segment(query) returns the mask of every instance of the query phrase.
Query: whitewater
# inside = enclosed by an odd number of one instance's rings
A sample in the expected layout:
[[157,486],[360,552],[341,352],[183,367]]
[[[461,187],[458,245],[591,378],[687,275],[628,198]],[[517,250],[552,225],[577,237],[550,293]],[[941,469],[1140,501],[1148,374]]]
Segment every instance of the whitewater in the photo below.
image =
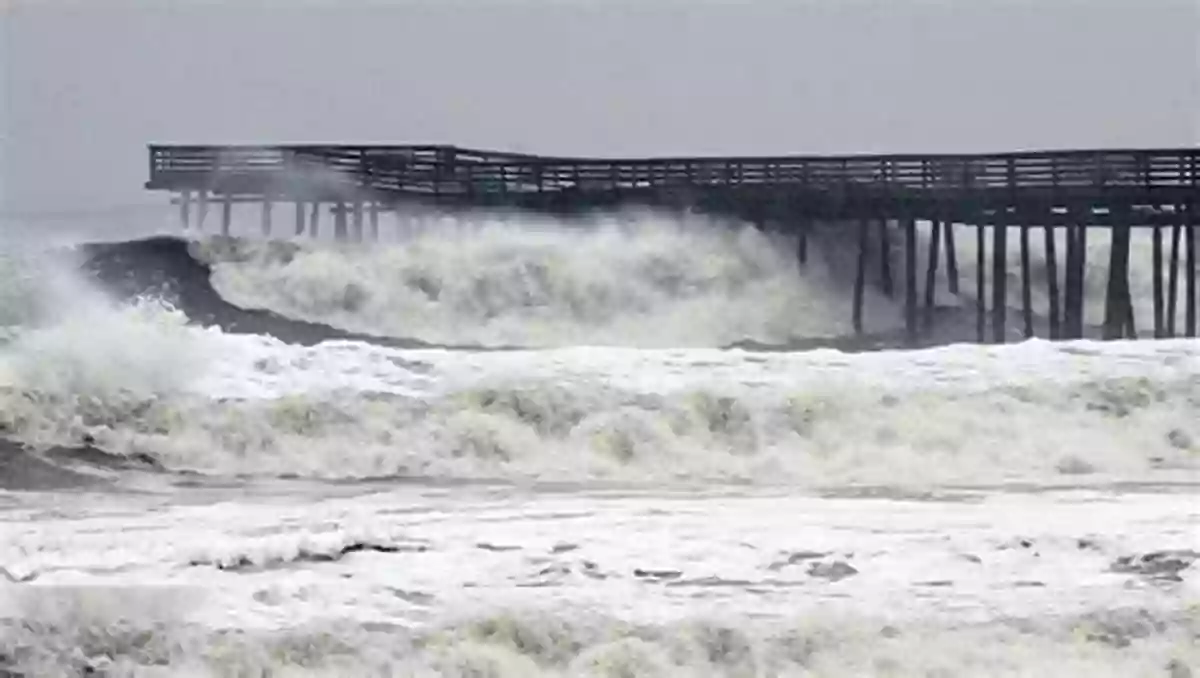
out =
[[[608,676],[1151,676],[1181,678],[1200,670],[1200,348],[1196,340],[1026,342],[974,346],[973,238],[959,237],[962,292],[937,294],[939,331],[924,348],[902,349],[903,319],[897,303],[874,288],[867,294],[867,338],[850,336],[847,231],[832,223],[815,232],[808,266],[799,267],[789,238],[705,217],[632,212],[569,222],[509,215],[397,217],[377,244],[261,239],[252,217],[229,239],[163,228],[107,243],[83,216],[71,243],[8,236],[0,244],[0,676]],[[1106,243],[1090,236],[1088,325],[1099,321]],[[1133,286],[1139,318],[1149,309],[1148,242],[1136,241]]]

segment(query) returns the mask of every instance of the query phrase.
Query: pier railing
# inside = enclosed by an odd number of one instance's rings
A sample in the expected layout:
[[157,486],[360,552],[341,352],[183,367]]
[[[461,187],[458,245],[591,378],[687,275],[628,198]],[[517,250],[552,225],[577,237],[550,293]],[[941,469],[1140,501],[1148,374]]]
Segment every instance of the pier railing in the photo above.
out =
[[450,146],[363,146],[341,145],[250,146],[155,146],[150,147],[150,176],[147,188],[177,190],[208,188],[216,192],[251,193],[313,185],[355,187],[386,195],[468,196],[477,194],[600,191],[630,192],[676,188],[769,187],[895,194],[988,194],[1006,191],[1068,196],[1124,189],[1141,192],[1196,190],[1200,185],[1200,149],[1059,151],[978,155],[898,155],[613,159],[562,158],[466,149]]

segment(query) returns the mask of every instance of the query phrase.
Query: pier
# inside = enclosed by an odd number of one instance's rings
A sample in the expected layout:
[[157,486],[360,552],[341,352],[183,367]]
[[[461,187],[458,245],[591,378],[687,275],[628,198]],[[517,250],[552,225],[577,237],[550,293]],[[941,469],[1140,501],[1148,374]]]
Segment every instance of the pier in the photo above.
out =
[[[887,295],[903,294],[906,334],[914,343],[933,326],[935,289],[942,284],[952,295],[971,284],[977,302],[976,340],[1003,344],[1009,336],[1009,236],[1018,238],[1021,306],[1013,323],[1023,337],[1039,336],[1035,315],[1046,319],[1042,333],[1048,339],[1082,338],[1088,231],[1111,229],[1103,331],[1104,338],[1197,336],[1196,233],[1200,200],[1200,149],[1069,150],[987,154],[887,155],[606,159],[557,157],[467,149],[452,146],[350,145],[218,146],[150,145],[148,190],[171,192],[185,227],[202,228],[217,207],[221,232],[228,234],[235,204],[261,205],[262,232],[269,236],[290,220],[289,235],[315,235],[327,211],[338,239],[365,240],[378,235],[380,213],[420,206],[453,211],[506,208],[570,216],[631,205],[724,214],[794,237],[799,264],[807,262],[809,235],[818,224],[838,224],[856,230],[857,256],[851,313],[856,331],[863,332],[864,292],[870,283]],[[1129,281],[1131,235],[1134,228],[1152,230],[1153,319],[1135,319]],[[1030,242],[1042,243],[1047,273],[1045,307],[1034,308]],[[960,281],[956,241],[964,232],[975,240],[975,280]],[[930,223],[922,271],[918,265],[917,222]],[[896,280],[892,259],[898,249],[902,256]],[[1183,322],[1177,325],[1182,288]],[[901,242],[892,241],[894,224]]]

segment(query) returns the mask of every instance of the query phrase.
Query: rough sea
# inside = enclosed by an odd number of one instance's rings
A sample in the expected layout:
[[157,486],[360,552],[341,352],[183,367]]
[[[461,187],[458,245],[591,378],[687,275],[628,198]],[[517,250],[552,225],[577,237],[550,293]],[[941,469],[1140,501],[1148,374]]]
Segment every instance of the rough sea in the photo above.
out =
[[[967,343],[974,330],[972,237],[959,231],[960,294],[939,285],[934,345],[904,350],[900,302],[870,291],[865,340],[851,337],[847,252],[836,224],[822,230],[803,269],[786,238],[711,219],[636,212],[565,224],[513,215],[413,216],[390,223],[379,243],[261,240],[251,218],[230,238],[181,233],[164,219],[160,232],[105,243],[83,214],[71,238],[0,240],[0,677],[388,677],[392,676],[673,678],[1055,676],[1184,678],[1200,673],[1200,347],[1196,340]],[[1088,323],[1099,322],[1106,245],[1091,236]],[[1149,316],[1148,246],[1134,244],[1138,318]]]

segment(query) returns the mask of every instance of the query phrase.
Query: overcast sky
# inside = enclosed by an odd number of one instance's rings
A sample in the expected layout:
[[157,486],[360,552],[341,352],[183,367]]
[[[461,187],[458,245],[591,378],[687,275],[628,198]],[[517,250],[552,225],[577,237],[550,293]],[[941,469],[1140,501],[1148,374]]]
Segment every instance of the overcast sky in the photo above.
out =
[[745,0],[741,2],[536,2],[342,2],[261,8],[169,3],[166,8],[107,4],[101,0],[69,7],[48,1],[6,0],[0,39],[3,152],[0,182],[8,211],[143,201],[148,142],[430,142],[571,155],[734,154],[903,151],[971,151],[1094,146],[1191,146],[1200,141],[1200,0]]

